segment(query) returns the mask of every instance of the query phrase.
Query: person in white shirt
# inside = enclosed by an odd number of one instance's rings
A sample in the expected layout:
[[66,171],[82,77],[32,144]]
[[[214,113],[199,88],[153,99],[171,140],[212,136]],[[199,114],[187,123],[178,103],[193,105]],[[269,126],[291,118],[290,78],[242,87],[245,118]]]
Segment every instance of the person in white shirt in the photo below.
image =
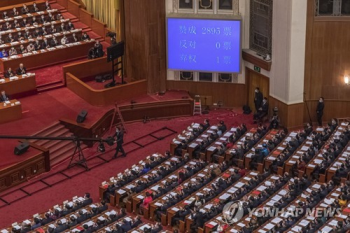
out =
[[13,16],[18,16],[19,14],[19,13],[15,7],[13,9],[12,15],[13,13]]
[[19,30],[17,37],[18,41],[24,40],[24,37],[20,31]]
[[14,21],[14,28],[20,28],[21,27],[20,24],[16,18]]
[[39,9],[34,1],[33,6],[33,10],[34,12],[38,12],[39,10]]
[[47,2],[46,0],[45,5],[46,10],[50,10],[51,8],[48,0]]
[[27,51],[30,52],[34,51],[35,49],[35,45],[34,47],[33,43],[30,43],[27,47]]
[[43,24],[47,23],[47,19],[46,21],[44,14],[43,16],[42,14],[40,20],[42,24]]
[[44,25],[42,28],[42,35],[44,35],[44,36],[48,34],[48,31],[47,33],[46,29]]
[[69,43],[69,41],[67,37],[66,36],[65,34],[61,40],[61,44],[64,45]]
[[57,32],[57,29],[56,29],[54,24],[52,24],[50,29],[50,33],[53,34]]
[[10,51],[9,49],[9,54],[10,56],[17,55],[17,50],[13,47],[11,47]]

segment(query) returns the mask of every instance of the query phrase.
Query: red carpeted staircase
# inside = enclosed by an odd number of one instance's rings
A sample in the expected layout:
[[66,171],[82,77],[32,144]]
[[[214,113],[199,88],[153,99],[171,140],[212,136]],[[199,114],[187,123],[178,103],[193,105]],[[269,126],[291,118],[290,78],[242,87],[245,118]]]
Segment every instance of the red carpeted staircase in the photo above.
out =
[[[71,157],[73,153],[75,148],[75,144],[71,141],[53,140],[55,141],[49,140],[30,140],[30,142],[34,143],[50,150],[50,159],[51,167]],[[73,135],[66,127],[59,122],[55,122],[54,124],[38,132],[31,136],[50,137],[72,137]],[[81,147],[83,149],[87,148],[86,144],[82,144]]]

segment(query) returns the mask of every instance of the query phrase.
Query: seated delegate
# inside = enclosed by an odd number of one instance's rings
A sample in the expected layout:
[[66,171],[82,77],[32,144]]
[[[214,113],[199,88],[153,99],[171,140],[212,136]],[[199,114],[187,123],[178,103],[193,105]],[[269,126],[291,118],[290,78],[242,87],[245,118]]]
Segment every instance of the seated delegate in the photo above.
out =
[[5,91],[1,91],[0,100],[0,102],[4,102],[9,100],[8,96],[6,95]]
[[16,72],[18,74],[16,75],[21,75],[26,74],[26,69],[23,64],[22,62]]

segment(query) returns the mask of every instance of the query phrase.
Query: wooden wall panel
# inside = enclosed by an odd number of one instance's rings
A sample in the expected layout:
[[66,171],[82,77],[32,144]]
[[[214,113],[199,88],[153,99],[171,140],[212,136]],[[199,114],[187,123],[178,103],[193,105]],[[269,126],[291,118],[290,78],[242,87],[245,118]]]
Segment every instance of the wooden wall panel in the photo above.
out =
[[124,0],[123,3],[124,7],[125,23],[126,58],[126,70],[128,78],[135,79],[133,80],[147,79],[148,83],[148,92],[153,93],[165,90],[166,85],[165,40],[165,0],[145,0],[141,1],[135,0]]
[[67,7],[68,12],[69,12],[74,15],[78,18],[80,18],[80,4],[76,2],[73,0],[68,0]]
[[78,79],[80,79],[101,74],[106,73],[112,70],[112,66],[111,63],[107,63],[107,61],[106,57],[101,57],[103,58],[92,59],[94,60],[88,60],[72,64],[73,65],[68,65],[63,67],[64,80],[66,80],[66,73],[71,73],[75,75]]
[[177,81],[167,81],[167,90],[188,90],[191,96],[197,95],[206,96],[211,96],[213,103],[220,101],[222,101],[224,107],[242,107],[246,102],[246,84],[215,83],[209,82],[199,82]]
[[93,18],[92,20],[91,29],[96,33],[102,37],[104,38],[105,36],[105,32],[106,24],[102,22],[97,19]]
[[67,10],[68,6],[68,0],[57,0],[57,3],[62,6],[66,8]]
[[[343,81],[344,75],[350,75],[350,21],[338,21],[334,20],[330,21],[325,20],[321,21],[314,17],[314,0],[308,0],[307,19],[305,74],[304,87],[306,98],[309,104],[312,118],[316,119],[315,110],[317,99],[321,96],[324,96],[326,105],[324,119],[326,121],[333,117],[341,117],[350,116],[349,111],[350,90],[349,86],[345,86]],[[304,111],[304,120],[308,120],[308,116],[307,111]]]
[[[349,117],[350,115],[350,99],[348,100],[338,100],[326,99],[325,102],[325,106],[323,118],[323,122],[325,123],[329,122],[332,118],[338,118]],[[316,105],[317,107],[318,100],[309,100],[311,101],[307,101],[311,117],[312,122],[317,122],[316,109]],[[309,116],[305,105],[304,118],[304,122],[309,122]]]
[[1,192],[17,185],[25,182],[29,179],[39,175],[40,174],[50,171],[50,160],[49,151],[46,149],[31,143],[31,147],[37,149],[37,154],[28,159],[8,167],[0,170],[0,192]]
[[302,127],[305,121],[304,120],[304,103],[303,103],[288,105],[270,96],[269,99],[269,115],[271,116],[273,113],[273,108],[276,107],[278,108],[279,116],[281,121],[281,125],[290,129],[293,128],[298,128]]
[[92,25],[92,22],[93,14],[92,14],[84,9],[82,7],[80,10],[79,16],[80,14],[80,21],[85,24],[89,27],[93,26]]
[[66,84],[68,88],[83,99],[89,103],[94,106],[104,106],[113,104],[119,101],[130,99],[136,96],[147,94],[147,84],[146,80],[141,80],[110,88],[101,90],[95,90],[85,83],[70,73],[66,73]]

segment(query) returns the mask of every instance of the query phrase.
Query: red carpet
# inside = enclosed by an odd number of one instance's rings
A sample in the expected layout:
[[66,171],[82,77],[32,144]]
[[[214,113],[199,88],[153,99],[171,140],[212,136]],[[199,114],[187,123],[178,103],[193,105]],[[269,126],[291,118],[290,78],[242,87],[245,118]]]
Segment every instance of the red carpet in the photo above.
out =
[[41,86],[50,83],[59,82],[63,82],[63,72],[62,67],[67,65],[76,63],[87,60],[88,59],[81,59],[79,60],[71,61],[48,67],[39,69],[31,70],[29,71],[36,74],[36,80],[37,86]]
[[[90,192],[95,201],[98,201],[98,187],[101,182],[131,166],[138,161],[155,152],[163,152],[169,148],[169,144],[173,137],[169,137],[164,140],[129,154],[126,158],[120,158],[78,176],[69,181],[65,181],[48,189],[44,190],[11,205],[0,209],[0,228],[8,226],[15,221],[21,221],[32,216],[33,214],[42,212],[50,208],[55,204],[61,203],[66,200],[76,195],[83,195],[84,192]],[[216,110],[207,115],[179,118],[175,120],[166,120],[154,121],[144,124],[140,122],[126,125],[128,132],[125,136],[125,143],[140,136],[146,134],[164,126],[168,126],[175,130],[180,131],[193,122],[201,122],[206,118],[210,119],[211,124],[216,124],[220,120],[224,120],[228,127],[240,124],[245,122],[250,128],[252,121],[252,117],[236,113],[236,112],[225,110]],[[96,152],[96,148],[84,151],[86,157],[93,156]],[[11,199],[22,195],[21,193],[11,194],[7,198]],[[66,164],[62,164],[60,167],[56,167],[52,172],[65,168]],[[108,157],[113,156],[114,151],[104,155]],[[73,172],[81,168],[73,168]],[[51,179],[60,179],[58,177]],[[35,187],[30,188],[35,189]]]

